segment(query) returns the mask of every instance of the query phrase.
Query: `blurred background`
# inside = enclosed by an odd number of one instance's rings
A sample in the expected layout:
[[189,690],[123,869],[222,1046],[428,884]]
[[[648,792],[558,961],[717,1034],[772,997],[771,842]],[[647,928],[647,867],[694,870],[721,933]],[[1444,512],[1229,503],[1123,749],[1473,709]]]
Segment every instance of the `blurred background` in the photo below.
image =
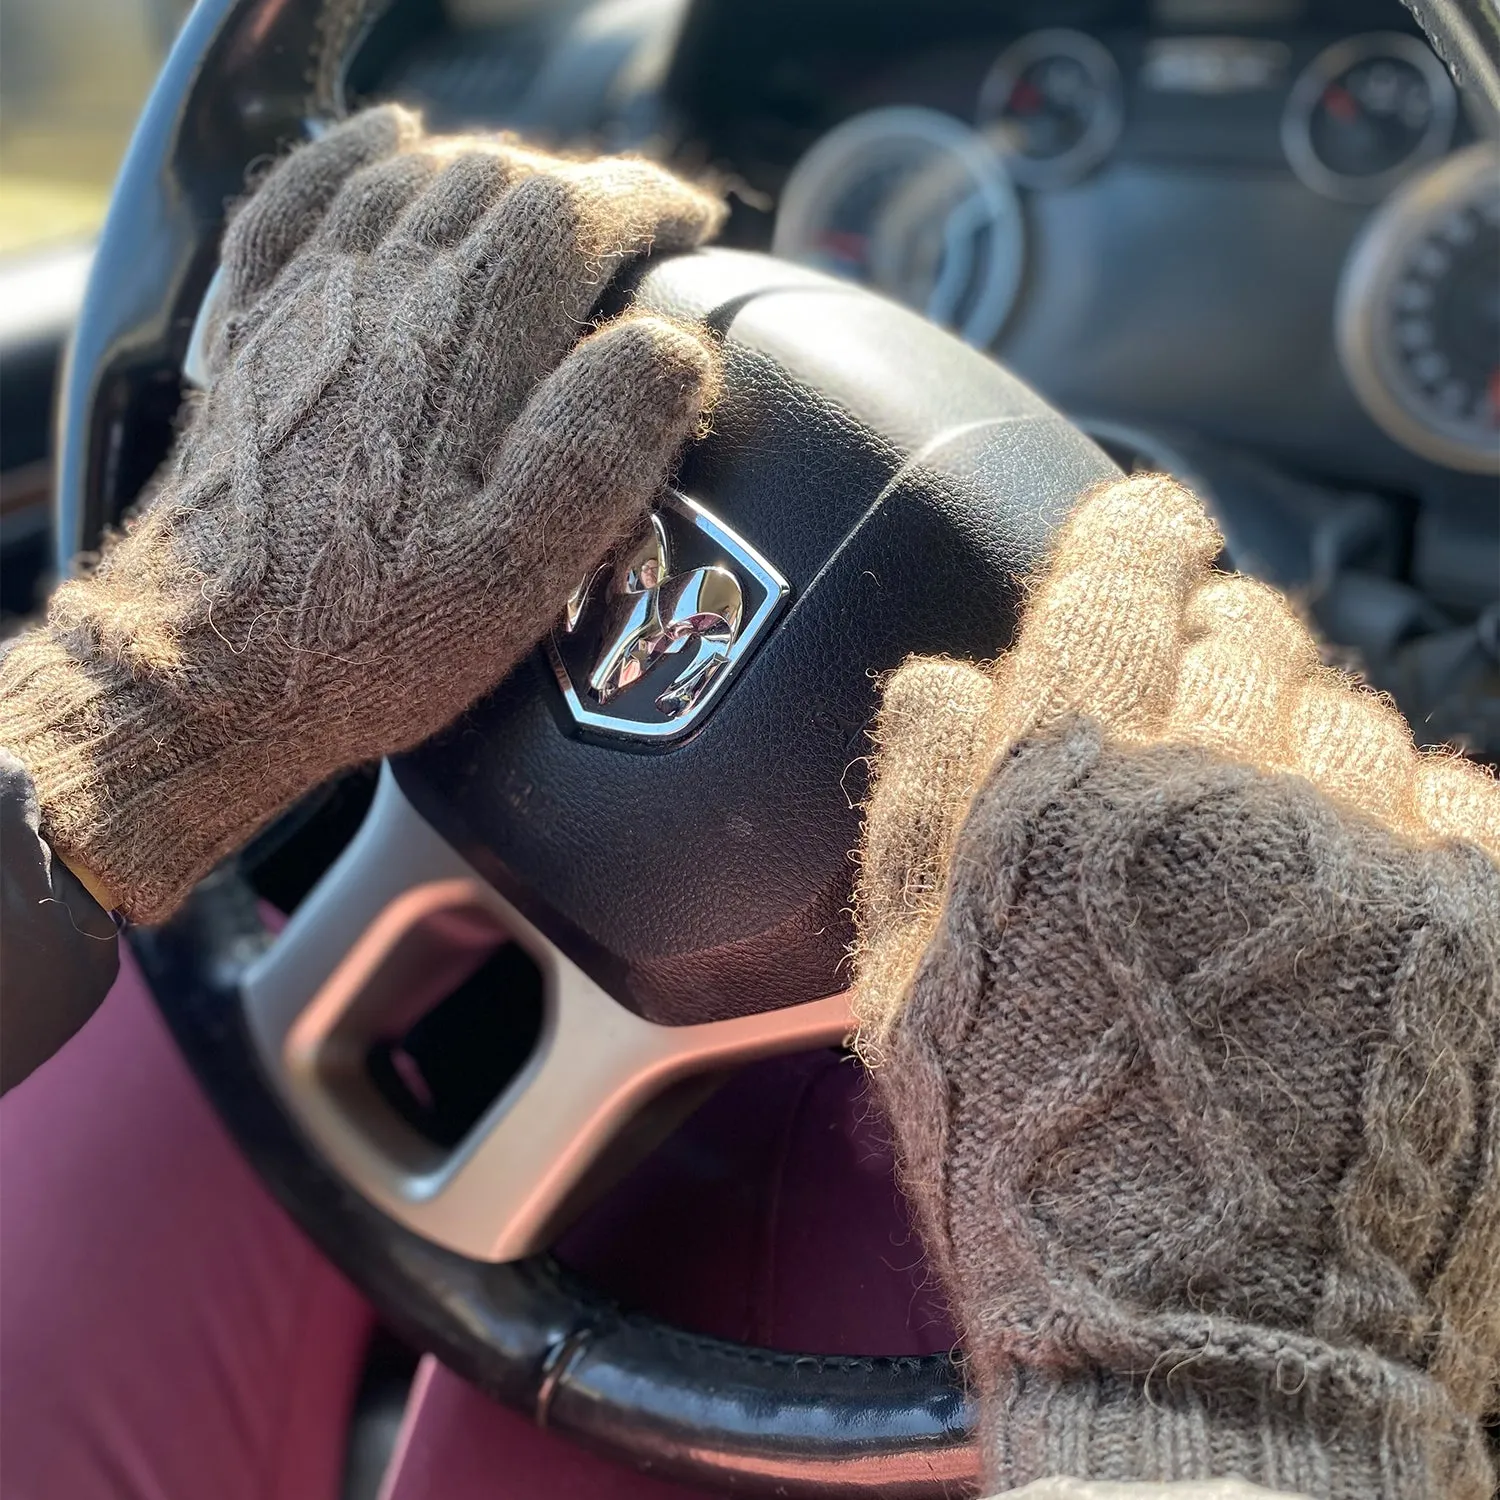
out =
[[66,240],[90,237],[102,219],[112,181],[137,114],[168,47],[189,7],[189,0],[5,0],[0,11],[0,255],[14,257]]
[[[731,199],[724,243],[807,262],[907,301],[1002,360],[1132,467],[1167,469],[1193,484],[1218,514],[1235,564],[1286,589],[1306,607],[1337,658],[1395,696],[1421,733],[1500,762],[1500,366],[1500,197],[1449,186],[1429,222],[1403,216],[1401,194],[1500,129],[1456,94],[1401,0],[388,0],[349,62],[347,104],[395,98],[422,109],[433,128],[507,128],[567,149],[640,149],[690,173],[711,168]],[[114,177],[151,84],[190,8],[189,0],[0,0],[0,634],[37,606],[50,584],[53,396]],[[165,407],[138,447],[164,454],[171,430]],[[958,275],[945,274],[952,223],[963,223]],[[1366,242],[1377,247],[1381,275],[1355,274]]]
[[103,219],[112,182],[141,106],[191,0],[0,0],[0,347],[5,351],[0,366],[0,629],[28,610],[46,573],[51,472],[48,454],[52,400],[63,338],[74,317],[87,274],[91,244]]

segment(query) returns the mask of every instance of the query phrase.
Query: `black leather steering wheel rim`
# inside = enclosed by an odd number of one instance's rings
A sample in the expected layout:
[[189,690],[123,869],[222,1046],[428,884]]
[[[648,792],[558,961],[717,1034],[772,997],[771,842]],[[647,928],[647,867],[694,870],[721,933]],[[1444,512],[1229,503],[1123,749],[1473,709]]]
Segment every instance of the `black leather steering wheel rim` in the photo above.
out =
[[[658,1474],[740,1493],[907,1496],[952,1494],[973,1480],[975,1468],[961,1379],[951,1359],[826,1358],[747,1349],[683,1332],[618,1308],[577,1282],[545,1254],[494,1266],[456,1255],[392,1223],[318,1158],[260,1075],[239,1002],[243,970],[270,942],[247,885],[229,868],[202,885],[172,924],[131,939],[177,1040],[245,1153],[286,1206],[405,1336],[499,1399],[575,1440]],[[245,164],[299,139],[309,121],[341,113],[343,70],[355,42],[385,7],[386,0],[324,0],[303,7],[274,0],[201,0],[177,44],[142,120],[120,179],[76,338],[65,389],[58,536],[65,560],[92,545],[130,502],[163,454],[180,396],[178,370],[212,265],[226,202],[242,191]],[[1494,19],[1482,0],[1419,0],[1418,16],[1443,16],[1441,36],[1488,98],[1500,100],[1493,56],[1481,41]]]
[[[239,1004],[238,981],[247,963],[271,942],[252,891],[236,870],[227,867],[203,883],[169,925],[133,933],[131,942],[154,994],[174,997],[162,1010],[175,1040],[261,1178],[337,1265],[349,1272],[397,1333],[497,1399],[590,1448],[656,1474],[733,1493],[818,1496],[950,1496],[966,1492],[976,1473],[962,1380],[949,1357],[824,1357],[747,1348],[677,1329],[623,1309],[589,1288],[546,1253],[503,1264],[485,1264],[443,1249],[391,1222],[310,1151],[260,1075]],[[413,1283],[427,1295],[412,1299]]]

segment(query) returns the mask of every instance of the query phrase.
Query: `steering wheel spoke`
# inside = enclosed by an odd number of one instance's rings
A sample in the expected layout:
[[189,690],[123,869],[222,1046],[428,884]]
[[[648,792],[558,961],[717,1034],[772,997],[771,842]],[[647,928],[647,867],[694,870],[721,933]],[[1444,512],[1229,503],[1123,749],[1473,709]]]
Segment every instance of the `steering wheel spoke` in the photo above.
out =
[[[654,1138],[642,1117],[683,1083],[780,1052],[838,1044],[853,1027],[844,993],[787,1008],[696,1025],[658,1025],[625,1009],[478,874],[425,822],[386,767],[361,833],[241,984],[248,1025],[285,1106],[336,1169],[371,1202],[419,1236],[479,1261],[510,1261],[545,1248],[621,1137]],[[366,1059],[380,1040],[408,1026],[507,943],[521,948],[541,975],[544,1018],[532,1053],[465,1137],[451,1151],[425,1139],[396,1113],[370,1080]]]

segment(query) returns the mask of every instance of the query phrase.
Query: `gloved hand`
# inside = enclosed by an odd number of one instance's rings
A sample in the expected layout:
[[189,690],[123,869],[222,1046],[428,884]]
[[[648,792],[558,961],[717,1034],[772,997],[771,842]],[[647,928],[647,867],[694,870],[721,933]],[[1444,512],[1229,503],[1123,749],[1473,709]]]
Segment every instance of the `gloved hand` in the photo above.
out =
[[928,1250],[949,1290],[980,1401],[986,1480],[1001,1490],[1056,1473],[1101,1480],[1173,1480],[1228,1475],[1317,1497],[1488,1500],[1496,1483],[1479,1422],[1500,1403],[1500,854],[1500,793],[1489,776],[1451,756],[1418,753],[1395,709],[1322,668],[1309,635],[1273,590],[1212,571],[1222,542],[1195,499],[1168,480],[1136,477],[1087,496],[1061,534],[1050,570],[1035,588],[1014,649],[991,670],[945,661],[909,662],[886,688],[863,858],[856,983],[864,1040]]
[[230,225],[223,246],[223,293],[208,356],[214,385],[191,416],[148,504],[88,576],[58,588],[44,626],[16,640],[0,667],[0,741],[22,760],[38,787],[43,832],[55,851],[129,918],[162,919],[201,875],[285,805],[340,768],[420,743],[503,677],[561,610],[574,584],[636,525],[716,394],[717,357],[704,332],[645,315],[623,318],[578,341],[598,295],[627,258],[699,245],[721,222],[721,204],[649,163],[632,160],[569,161],[526,150],[506,138],[428,138],[412,113],[386,106],[356,117],[281,162]]

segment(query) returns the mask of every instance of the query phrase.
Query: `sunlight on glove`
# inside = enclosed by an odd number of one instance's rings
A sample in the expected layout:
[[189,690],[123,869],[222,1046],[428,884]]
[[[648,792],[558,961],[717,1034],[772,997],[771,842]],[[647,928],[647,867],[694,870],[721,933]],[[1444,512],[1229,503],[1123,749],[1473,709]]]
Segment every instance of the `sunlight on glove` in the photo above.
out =
[[1286,1491],[1272,1491],[1236,1480],[1181,1481],[1160,1483],[1125,1483],[1081,1481],[1064,1477],[1039,1480],[1020,1489],[1007,1492],[1008,1500],[1270,1500]]
[[638,314],[589,332],[592,306],[622,264],[651,250],[691,249],[721,223],[722,204],[647,161],[570,161],[524,149],[510,138],[428,138],[412,113],[385,106],[357,116],[279,163],[233,221],[223,241],[223,292],[208,350],[213,386],[193,413],[146,506],[90,574],[57,590],[44,626],[18,639],[0,666],[0,737],[33,775],[48,843],[129,918],[164,918],[197,879],[287,804],[339,769],[420,743],[501,679],[543,634],[577,581],[638,523],[716,395],[719,358],[705,331]]
[[1447,751],[1419,752],[1396,707],[1321,664],[1316,643],[1283,596],[1255,580],[1214,570],[1223,542],[1197,498],[1168,478],[1142,475],[1086,496],[1059,536],[1051,568],[1033,591],[1015,646],[990,670],[941,659],[913,659],[887,686],[876,732],[880,776],[867,821],[861,901],[865,930],[860,995],[866,1033],[876,1042],[893,1015],[936,920],[954,839],[971,799],[999,757],[1024,737],[1069,715],[1088,716],[1117,741],[1193,743],[1267,770],[1293,771],[1350,806],[1374,814],[1407,834],[1466,838],[1500,860],[1500,794],[1491,775]]

